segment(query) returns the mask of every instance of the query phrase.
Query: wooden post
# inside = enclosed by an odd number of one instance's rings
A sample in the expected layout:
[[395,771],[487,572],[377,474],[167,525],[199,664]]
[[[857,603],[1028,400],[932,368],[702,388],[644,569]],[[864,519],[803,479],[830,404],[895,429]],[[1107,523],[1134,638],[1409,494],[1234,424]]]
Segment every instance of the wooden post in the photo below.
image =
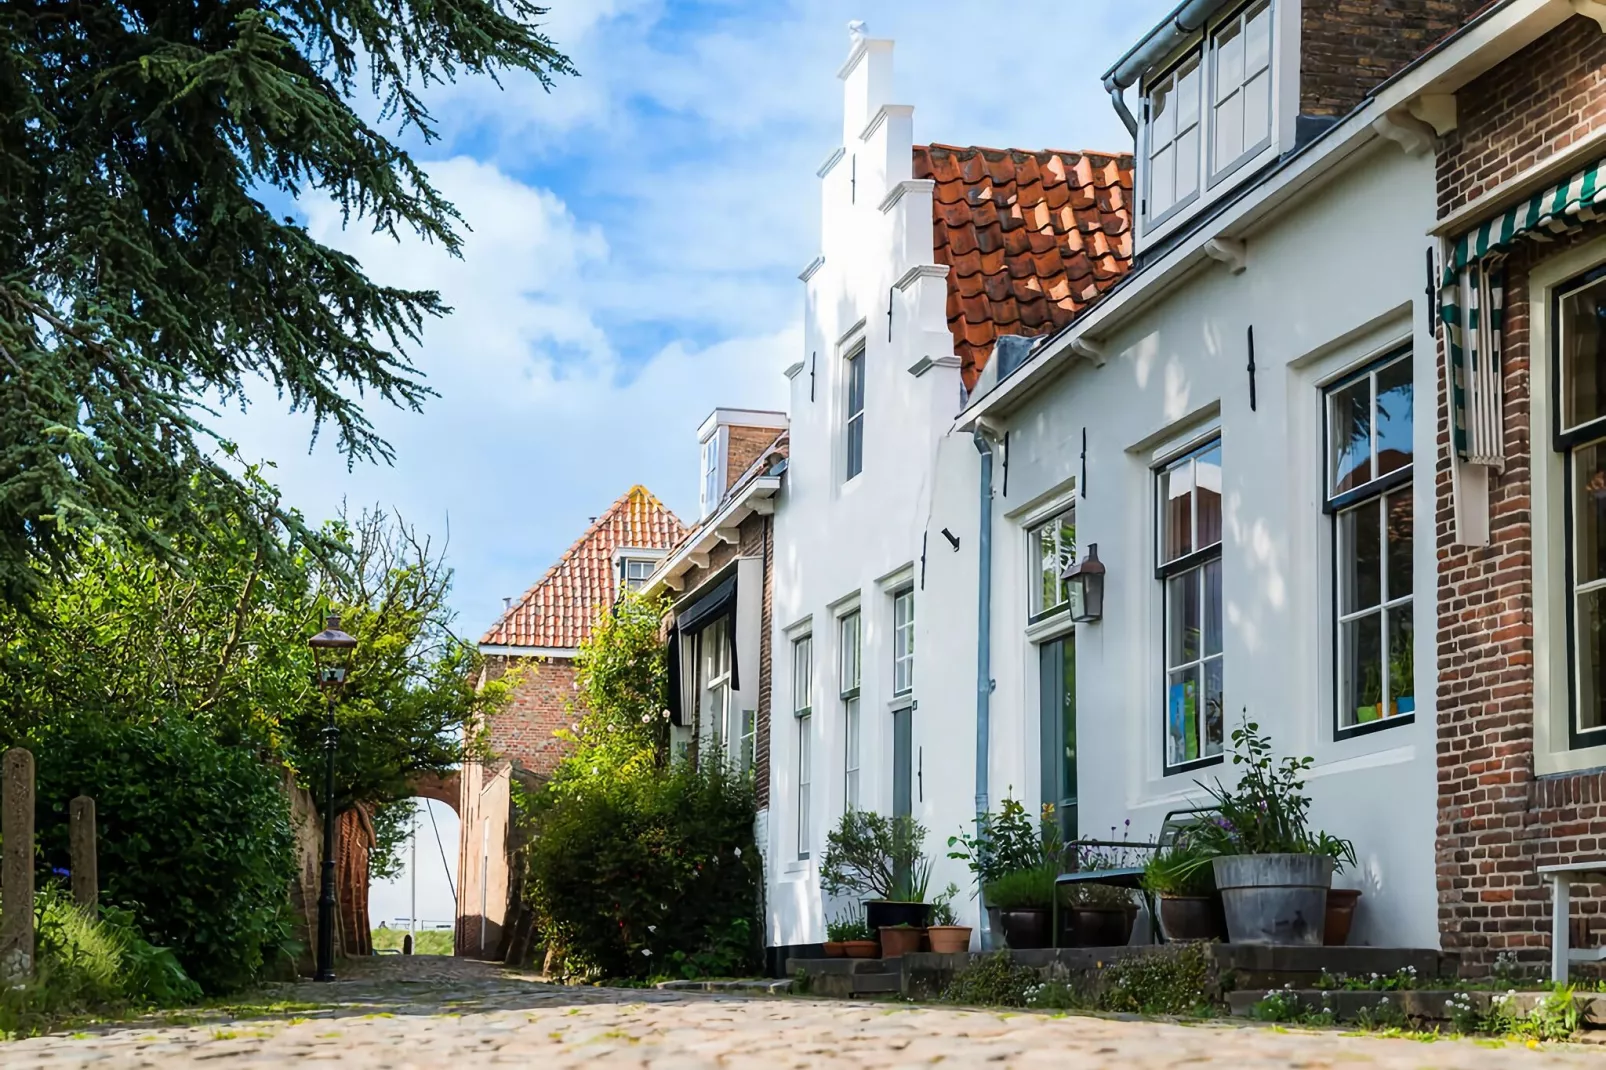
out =
[[98,864],[96,807],[94,798],[80,795],[70,802],[70,874],[72,894],[75,904],[88,914],[94,915],[98,908]]
[[30,979],[33,972],[34,947],[33,914],[34,884],[34,803],[35,781],[34,758],[29,750],[14,748],[5,753],[0,772],[0,835],[3,839],[3,855],[0,859],[0,982],[13,982]]

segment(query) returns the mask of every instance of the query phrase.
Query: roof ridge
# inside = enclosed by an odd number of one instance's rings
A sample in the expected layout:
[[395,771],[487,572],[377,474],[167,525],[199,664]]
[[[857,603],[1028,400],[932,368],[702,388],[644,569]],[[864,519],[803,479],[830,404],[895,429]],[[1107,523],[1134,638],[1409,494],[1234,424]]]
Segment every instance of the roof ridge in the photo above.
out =
[[481,641],[485,642],[508,622],[533,596],[555,578],[565,565],[573,560],[591,539],[638,496],[647,504],[660,509],[673,525],[684,529],[685,525],[679,519],[662,501],[642,484],[635,483],[601,513],[596,516],[582,533],[545,572],[539,579],[508,605],[482,637]]
[[1030,149],[1015,147],[996,147],[973,144],[969,145],[960,145],[938,142],[915,144],[913,149],[937,149],[953,152],[974,152],[1019,153],[1027,155],[1095,156],[1116,159],[1135,156],[1133,151],[1120,151],[1116,152],[1100,149],[1066,149],[1054,148]]

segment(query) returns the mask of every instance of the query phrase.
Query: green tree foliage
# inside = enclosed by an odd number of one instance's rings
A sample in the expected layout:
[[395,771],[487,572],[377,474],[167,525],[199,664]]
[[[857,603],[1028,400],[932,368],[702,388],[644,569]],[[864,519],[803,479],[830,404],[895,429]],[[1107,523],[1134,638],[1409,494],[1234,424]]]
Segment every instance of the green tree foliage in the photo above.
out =
[[[432,138],[432,121],[421,94],[458,76],[528,70],[544,84],[573,69],[535,25],[545,10],[525,0],[90,0],[68,3],[22,0],[0,6],[0,442],[0,600],[17,601],[41,590],[41,563],[58,570],[93,535],[141,543],[148,551],[172,555],[185,534],[205,540],[216,532],[188,507],[197,485],[231,509],[252,551],[279,545],[237,467],[211,447],[206,403],[244,403],[251,383],[265,381],[317,426],[332,425],[349,460],[391,457],[355,398],[362,394],[416,409],[430,392],[407,357],[426,319],[448,312],[435,292],[379,286],[355,259],[314,241],[304,226],[270,206],[304,196],[333,198],[348,219],[395,236],[406,229],[457,253],[459,216],[405,150],[364,119],[352,102],[371,93],[387,126]],[[272,517],[295,528],[295,515],[275,510]]]
[[289,811],[280,776],[250,751],[225,745],[204,725],[178,718],[120,722],[93,715],[77,715],[36,727],[26,741],[36,756],[40,853],[45,866],[64,869],[69,866],[67,810],[71,798],[84,793],[97,799],[99,874],[105,901],[131,910],[152,942],[171,947],[187,972],[209,991],[227,991],[250,982],[279,955],[291,936],[286,891],[294,871]]
[[628,596],[595,623],[579,653],[577,729],[564,733],[572,748],[543,790],[519,800],[536,825],[528,856],[527,898],[547,943],[569,974],[594,977],[711,976],[746,971],[754,963],[759,916],[760,863],[753,832],[754,800],[751,777],[734,771],[718,751],[704,751],[698,764],[669,760],[665,648],[660,632],[668,602]]

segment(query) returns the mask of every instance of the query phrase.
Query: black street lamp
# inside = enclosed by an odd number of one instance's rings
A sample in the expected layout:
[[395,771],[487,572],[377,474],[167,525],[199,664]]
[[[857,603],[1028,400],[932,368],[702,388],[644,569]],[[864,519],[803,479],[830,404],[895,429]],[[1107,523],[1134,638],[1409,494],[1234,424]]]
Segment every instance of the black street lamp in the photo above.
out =
[[333,981],[334,915],[336,907],[334,839],[335,835],[334,792],[336,748],[339,734],[335,719],[335,710],[339,692],[346,680],[357,641],[354,637],[340,630],[338,615],[329,615],[325,629],[308,640],[315,662],[314,682],[327,697],[327,722],[323,732],[326,755],[326,777],[324,807],[324,843],[319,911],[316,981]]

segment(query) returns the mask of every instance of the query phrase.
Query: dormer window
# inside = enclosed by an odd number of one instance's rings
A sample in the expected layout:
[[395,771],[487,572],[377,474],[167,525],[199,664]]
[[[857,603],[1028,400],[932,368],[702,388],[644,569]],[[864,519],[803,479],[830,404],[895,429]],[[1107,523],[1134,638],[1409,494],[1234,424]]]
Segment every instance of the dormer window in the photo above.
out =
[[1268,148],[1273,142],[1272,94],[1273,0],[1253,0],[1213,20],[1161,73],[1146,82],[1144,101],[1142,217],[1145,231],[1151,231],[1233,172]]
[[622,564],[622,586],[629,591],[635,591],[640,589],[655,567],[656,562],[651,560],[631,558],[624,558]]
[[711,436],[702,442],[701,449],[700,509],[702,517],[710,516],[725,492],[724,479],[725,470],[723,445],[725,436],[723,427],[716,427]]

